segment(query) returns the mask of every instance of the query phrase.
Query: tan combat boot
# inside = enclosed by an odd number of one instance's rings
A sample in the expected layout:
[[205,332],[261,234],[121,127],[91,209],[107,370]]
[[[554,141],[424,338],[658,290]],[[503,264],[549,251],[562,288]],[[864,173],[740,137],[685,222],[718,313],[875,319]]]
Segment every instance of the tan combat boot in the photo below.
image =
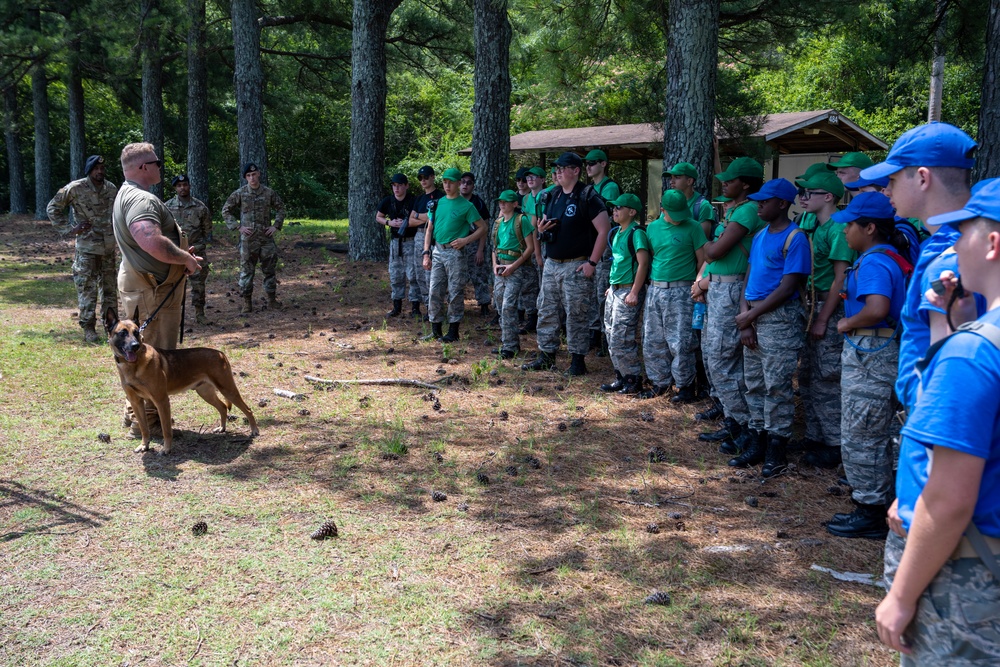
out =
[[243,305],[241,309],[240,314],[248,314],[253,312],[252,297],[251,295],[247,295],[243,297]]
[[100,341],[100,337],[96,331],[94,323],[90,323],[83,326],[84,332],[85,341],[89,343],[96,343]]
[[206,315],[204,305],[196,306],[196,322],[200,325],[208,325],[212,324],[208,319]]
[[282,308],[282,304],[276,299],[276,295],[273,293],[267,293],[267,304],[268,308],[274,310],[278,310]]

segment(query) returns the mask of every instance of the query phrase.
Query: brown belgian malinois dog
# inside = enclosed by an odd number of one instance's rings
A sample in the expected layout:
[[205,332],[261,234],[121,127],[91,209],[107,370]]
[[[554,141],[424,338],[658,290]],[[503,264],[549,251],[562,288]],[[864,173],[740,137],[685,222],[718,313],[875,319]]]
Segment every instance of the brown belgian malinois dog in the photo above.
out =
[[[130,403],[142,436],[142,444],[135,449],[136,453],[149,451],[150,432],[144,404],[147,400],[156,407],[163,432],[163,446],[160,455],[170,454],[172,444],[171,411],[169,395],[192,389],[219,411],[221,422],[214,432],[226,432],[228,409],[234,405],[244,413],[249,423],[252,437],[260,434],[252,411],[243,400],[235,384],[229,360],[223,352],[209,348],[194,348],[170,350],[160,350],[142,342],[137,309],[132,320],[119,320],[115,309],[109,307],[104,316],[104,324],[114,356],[122,386]],[[215,391],[222,394],[226,401],[220,400]]]

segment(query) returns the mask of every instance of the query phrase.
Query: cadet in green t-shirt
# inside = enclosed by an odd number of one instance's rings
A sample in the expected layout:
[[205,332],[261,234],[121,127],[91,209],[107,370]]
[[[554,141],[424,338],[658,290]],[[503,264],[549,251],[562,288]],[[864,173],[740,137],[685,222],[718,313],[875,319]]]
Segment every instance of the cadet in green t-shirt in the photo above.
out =
[[616,381],[601,386],[602,391],[615,391],[622,394],[635,394],[642,389],[642,369],[639,361],[637,335],[645,294],[645,287],[650,265],[650,246],[645,232],[635,218],[643,208],[637,195],[626,193],[611,202],[614,220],[618,226],[611,229],[609,235],[612,257],[604,318],[604,332],[607,339],[609,352],[616,375]]
[[696,337],[691,325],[694,305],[691,295],[691,287],[705,260],[703,248],[707,241],[701,226],[692,216],[687,197],[679,190],[667,190],[661,198],[661,216],[648,225],[646,233],[653,256],[650,273],[651,283],[646,297],[643,331],[643,355],[646,374],[653,387],[639,394],[639,398],[648,399],[667,392],[675,385],[679,392],[670,398],[673,403],[687,403],[696,400]]
[[[609,275],[611,263],[610,247],[606,247],[601,260],[595,269],[594,284],[596,306],[591,326],[591,349],[596,349],[598,358],[606,355],[608,342],[601,339],[605,309],[605,297],[609,284]],[[588,177],[593,185],[594,190],[606,203],[610,217],[613,212],[613,203],[621,194],[619,184],[607,175],[608,157],[603,150],[595,149],[588,152],[584,160]]]
[[691,215],[695,222],[702,226],[705,235],[708,240],[712,237],[716,221],[715,209],[705,196],[694,191],[694,184],[698,177],[698,173],[693,164],[686,162],[681,162],[663,171],[663,176],[670,178],[670,189],[680,191],[686,198]]
[[[426,339],[438,339],[444,342],[453,342],[459,339],[459,325],[464,315],[464,289],[468,279],[468,264],[463,249],[468,244],[477,242],[487,233],[486,224],[474,205],[460,194],[458,182],[462,174],[458,169],[452,168],[444,172],[442,180],[445,196],[437,201],[428,211],[428,229],[424,240],[423,261],[424,270],[431,270],[429,293],[428,315],[432,325],[432,333]],[[446,292],[448,300],[447,310],[449,329],[447,335],[442,335],[443,312]],[[432,240],[434,245],[433,262],[431,255]]]
[[[817,226],[817,222],[815,214],[807,211],[804,211],[793,217],[793,222],[803,231],[810,236]],[[828,172],[828,163],[824,162],[819,162],[811,164],[806,170],[805,173],[796,177],[795,183],[812,177],[818,174]],[[799,188],[801,194],[801,188]]]
[[844,224],[830,220],[844,191],[843,183],[832,171],[826,170],[795,182],[800,189],[799,200],[805,211],[816,216],[817,227],[812,231],[813,272],[810,282],[811,312],[812,318],[800,364],[799,387],[801,401],[805,414],[805,439],[802,444],[806,452],[802,462],[824,468],[834,468],[841,463],[841,357],[844,339],[837,331],[837,324],[844,315],[843,303],[839,296],[843,286],[847,268],[855,261],[856,254],[847,243]]
[[707,310],[702,337],[702,352],[712,385],[723,408],[726,419],[720,430],[698,436],[701,441],[723,441],[720,451],[729,454],[739,453],[750,443],[750,433],[747,427],[750,416],[744,396],[745,390],[743,375],[743,349],[735,319],[739,312],[752,237],[767,224],[758,217],[756,204],[746,198],[758,191],[763,183],[763,166],[753,158],[743,157],[734,160],[725,171],[715,176],[722,184],[722,194],[731,199],[731,207],[727,209],[714,234],[715,240],[703,245],[707,263],[700,277],[691,288],[694,300],[707,300]]
[[534,271],[534,276],[526,275],[522,287],[519,302],[519,310],[524,312],[524,324],[519,333],[523,335],[535,332],[537,326],[538,312],[539,289],[544,259],[541,252],[536,226],[543,212],[539,203],[538,199],[545,186],[546,171],[538,166],[533,166],[526,171],[525,178],[529,191],[521,201],[521,210],[528,215],[533,228],[532,235],[535,250],[527,267]]
[[517,193],[512,190],[506,190],[499,195],[500,218],[494,224],[492,263],[495,277],[494,290],[497,306],[500,312],[501,334],[501,346],[493,351],[505,359],[512,359],[520,351],[518,317],[518,304],[525,279],[535,274],[531,261],[535,248],[533,235],[534,229],[527,214],[517,212]]

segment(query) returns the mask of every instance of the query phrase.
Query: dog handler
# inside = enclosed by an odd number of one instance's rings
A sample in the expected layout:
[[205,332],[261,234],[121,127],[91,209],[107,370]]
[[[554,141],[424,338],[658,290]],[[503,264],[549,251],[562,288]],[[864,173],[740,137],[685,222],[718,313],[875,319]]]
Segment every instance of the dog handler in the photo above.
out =
[[[143,342],[161,349],[177,349],[186,277],[201,271],[201,258],[192,253],[186,238],[167,207],[148,189],[161,181],[161,162],[150,143],[133,143],[124,147],[120,158],[125,181],[119,190],[113,207],[112,224],[115,238],[122,253],[118,277],[118,287],[122,310],[126,317],[135,316],[140,326],[156,311],[155,317],[143,331]],[[160,435],[156,407],[147,403],[147,421],[153,434]],[[126,406],[126,416],[131,425],[133,434],[138,434],[138,424],[132,419],[130,406]]]

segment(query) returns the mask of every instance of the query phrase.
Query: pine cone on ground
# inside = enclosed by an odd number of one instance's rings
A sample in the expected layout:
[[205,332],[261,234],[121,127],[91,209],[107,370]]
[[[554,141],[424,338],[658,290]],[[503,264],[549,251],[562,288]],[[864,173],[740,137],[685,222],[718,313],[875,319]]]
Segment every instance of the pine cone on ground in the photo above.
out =
[[490,485],[490,479],[486,473],[482,472],[477,472],[476,478],[479,483],[483,485]]
[[436,502],[441,502],[447,500],[447,496],[445,493],[438,491],[432,491],[432,500]]
[[201,536],[206,534],[208,530],[207,522],[202,521],[197,521],[191,528],[192,534],[195,536]]
[[660,446],[657,446],[649,450],[648,456],[651,463],[659,463],[667,461],[668,455],[666,451]]
[[660,531],[659,525],[656,523],[649,523],[646,527],[646,532],[653,534],[658,534]]
[[317,540],[321,540],[338,536],[338,530],[336,524],[331,520],[323,523],[316,531],[311,534],[311,539]]
[[510,465],[505,468],[505,471],[508,475],[513,476],[517,476],[518,472],[518,468],[514,465]]
[[658,591],[656,591],[648,596],[642,601],[646,604],[665,605],[671,604],[671,598],[669,593]]

